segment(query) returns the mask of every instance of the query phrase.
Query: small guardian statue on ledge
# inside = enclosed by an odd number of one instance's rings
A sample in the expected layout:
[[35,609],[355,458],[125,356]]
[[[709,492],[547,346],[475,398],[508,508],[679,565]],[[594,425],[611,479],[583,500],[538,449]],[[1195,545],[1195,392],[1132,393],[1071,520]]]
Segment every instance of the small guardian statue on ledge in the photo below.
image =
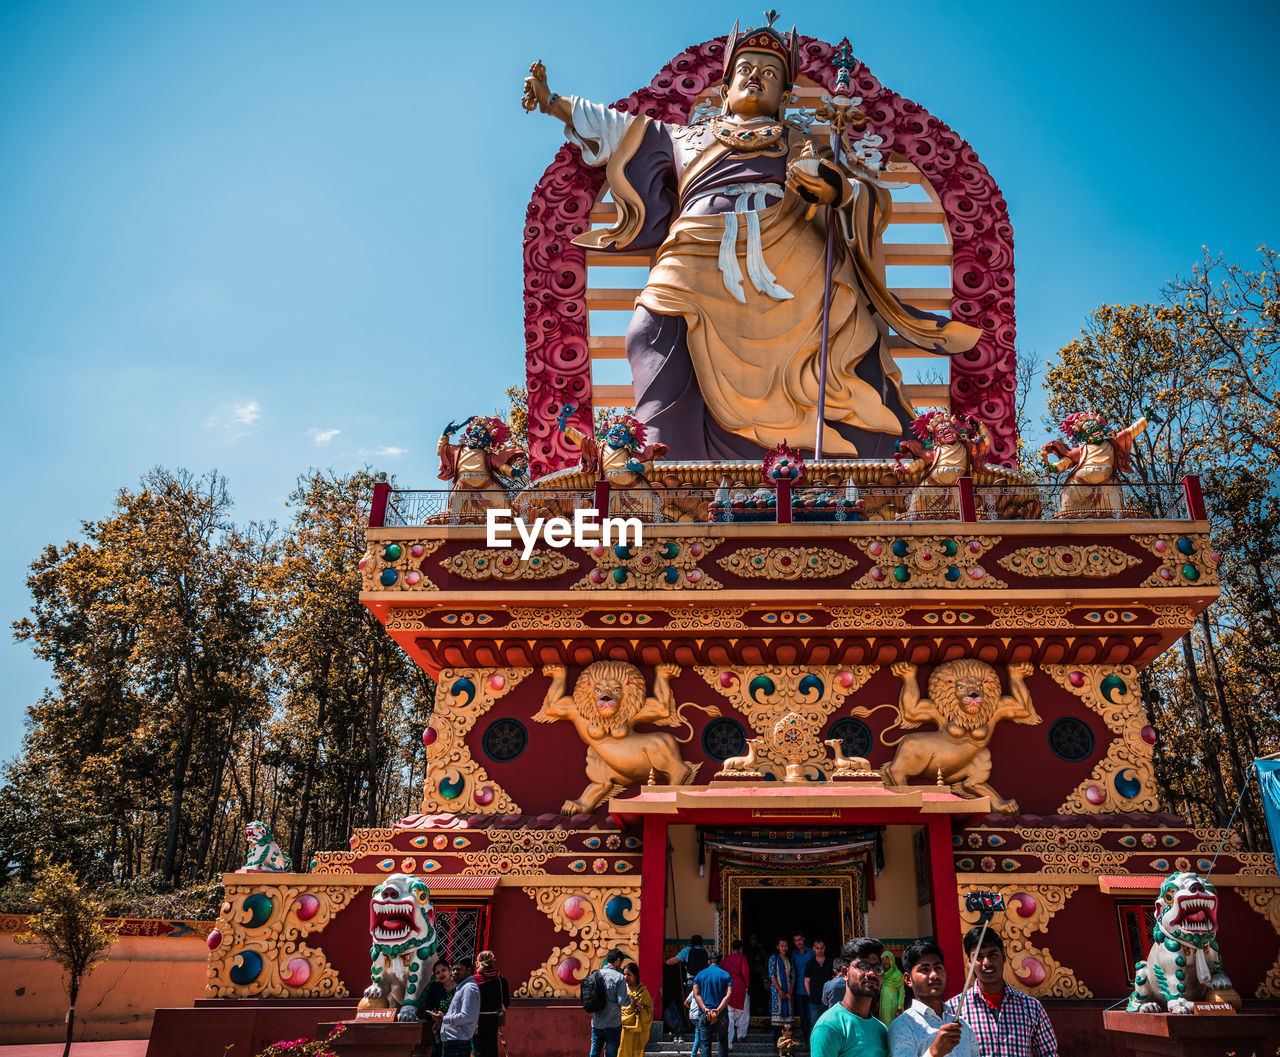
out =
[[559,425],[568,440],[581,450],[580,468],[585,472],[598,474],[612,486],[610,513],[617,515],[657,513],[650,509],[654,504],[653,486],[650,478],[656,461],[666,454],[667,444],[646,444],[646,428],[637,418],[624,412],[611,415],[599,424],[593,437],[566,423],[576,406],[567,404],[560,414]]
[[1192,872],[1177,872],[1163,882],[1155,901],[1153,943],[1147,959],[1136,962],[1134,987],[1126,1008],[1129,1012],[1192,1014],[1198,1002],[1225,1002],[1239,1009],[1240,999],[1223,971],[1217,940],[1217,898],[1215,886]]
[[237,873],[267,872],[288,872],[291,868],[290,856],[283,852],[266,823],[261,821],[252,821],[246,825],[246,837],[248,848],[246,862]]
[[[487,508],[507,506],[506,487],[528,460],[527,452],[515,446],[505,446],[510,438],[510,428],[497,417],[473,415],[462,423],[452,422],[446,427],[438,442],[437,453],[440,457],[439,478],[450,482],[449,512],[450,520],[473,520],[483,522]],[[457,443],[452,442],[452,434],[462,430]]]
[[[904,478],[923,473],[909,499],[904,518],[957,520],[960,514],[958,496],[954,487],[961,477],[970,475],[984,466],[984,456],[990,446],[990,434],[982,423],[968,416],[955,416],[950,411],[936,410],[919,416],[910,427],[918,439],[900,441],[895,459],[894,472]],[[904,465],[902,459],[904,453],[914,458],[910,464]]]
[[1067,415],[1059,425],[1072,446],[1060,441],[1051,441],[1040,450],[1047,467],[1056,472],[1070,471],[1061,490],[1058,517],[1065,518],[1122,517],[1123,513],[1121,474],[1128,470],[1134,440],[1156,419],[1149,412],[1124,429],[1111,434],[1106,417],[1097,411],[1080,411]]

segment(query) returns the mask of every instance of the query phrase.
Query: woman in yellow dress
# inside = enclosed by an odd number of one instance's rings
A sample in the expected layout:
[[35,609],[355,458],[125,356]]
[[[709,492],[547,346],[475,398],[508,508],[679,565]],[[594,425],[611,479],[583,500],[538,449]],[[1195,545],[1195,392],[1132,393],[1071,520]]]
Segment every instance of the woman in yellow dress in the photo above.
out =
[[631,962],[626,965],[623,971],[629,995],[629,1003],[622,1007],[622,1037],[617,1057],[641,1057],[648,1042],[653,1016],[653,999],[645,986],[640,981],[637,963]]

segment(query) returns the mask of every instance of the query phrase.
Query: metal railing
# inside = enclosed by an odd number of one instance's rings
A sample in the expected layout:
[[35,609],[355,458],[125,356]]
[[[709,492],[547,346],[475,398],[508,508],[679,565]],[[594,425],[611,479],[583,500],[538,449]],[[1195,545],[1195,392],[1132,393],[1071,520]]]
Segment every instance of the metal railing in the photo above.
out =
[[595,510],[612,517],[637,519],[643,524],[689,524],[926,521],[1091,520],[1202,520],[1206,517],[1199,479],[1189,476],[1179,483],[1140,484],[1131,482],[1097,486],[1034,484],[974,485],[972,478],[961,478],[956,486],[820,487],[793,488],[785,482],[775,487],[722,486],[663,488],[612,488],[601,481],[594,490],[529,488],[514,493],[501,490],[392,490],[383,482],[375,487],[369,526],[485,525],[490,508],[506,511],[526,522],[559,517],[572,521],[577,510]]

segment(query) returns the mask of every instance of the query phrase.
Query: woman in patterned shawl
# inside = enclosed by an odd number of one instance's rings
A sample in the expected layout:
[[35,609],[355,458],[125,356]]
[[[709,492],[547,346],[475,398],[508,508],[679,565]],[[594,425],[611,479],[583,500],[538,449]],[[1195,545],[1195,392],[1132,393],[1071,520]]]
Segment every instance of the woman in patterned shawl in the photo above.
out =
[[770,983],[770,1012],[775,1044],[782,1033],[783,1027],[790,1026],[793,1020],[793,997],[795,989],[795,973],[794,966],[789,956],[789,943],[784,937],[778,937],[776,944],[777,953],[769,957],[768,968],[768,975]]

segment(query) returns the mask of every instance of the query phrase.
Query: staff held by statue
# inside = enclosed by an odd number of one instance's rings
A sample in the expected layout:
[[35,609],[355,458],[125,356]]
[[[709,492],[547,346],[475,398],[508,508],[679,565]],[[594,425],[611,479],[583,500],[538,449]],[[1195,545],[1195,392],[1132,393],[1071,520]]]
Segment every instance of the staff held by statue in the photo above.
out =
[[[844,131],[851,125],[862,125],[867,118],[856,106],[862,99],[851,95],[851,70],[856,66],[850,43],[846,37],[836,48],[833,64],[837,71],[835,92],[833,96],[823,95],[821,104],[815,112],[817,118],[828,123],[830,127],[830,144],[836,166],[841,164]],[[822,459],[822,441],[825,419],[826,380],[828,365],[837,202],[828,206],[828,226],[825,257],[825,288],[822,314],[816,437],[815,442],[815,461]]]

